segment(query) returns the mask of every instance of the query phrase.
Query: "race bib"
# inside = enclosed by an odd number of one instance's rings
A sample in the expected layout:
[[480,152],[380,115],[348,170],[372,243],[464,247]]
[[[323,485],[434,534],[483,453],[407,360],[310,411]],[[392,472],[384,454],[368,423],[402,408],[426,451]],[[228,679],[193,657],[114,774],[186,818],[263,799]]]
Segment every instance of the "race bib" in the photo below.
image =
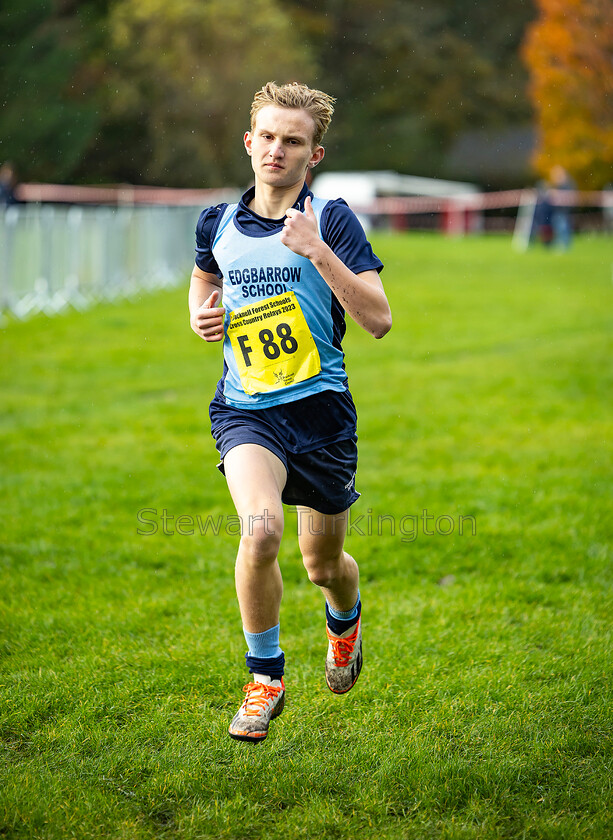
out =
[[249,395],[265,393],[303,381],[317,375],[321,370],[320,358],[316,345],[294,292],[289,291],[280,295],[262,300],[233,310],[227,331],[244,391]]

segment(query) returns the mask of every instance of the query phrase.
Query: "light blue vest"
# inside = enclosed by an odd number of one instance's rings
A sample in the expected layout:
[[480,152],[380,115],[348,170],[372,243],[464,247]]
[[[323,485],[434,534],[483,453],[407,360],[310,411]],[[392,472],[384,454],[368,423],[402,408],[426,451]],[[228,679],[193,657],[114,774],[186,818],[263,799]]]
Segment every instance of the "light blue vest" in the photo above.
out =
[[[223,213],[212,246],[213,255],[223,275],[223,305],[226,310],[224,326],[224,358],[226,367],[223,388],[224,396],[230,405],[240,408],[262,408],[286,403],[327,390],[345,392],[347,385],[343,363],[344,355],[341,349],[333,344],[332,291],[309,260],[296,254],[280,242],[281,230],[266,234],[248,235],[237,228],[235,221],[238,205],[229,205]],[[231,313],[238,308],[261,303],[288,292],[295,294],[318,351],[322,370],[308,379],[263,393],[247,394],[242,386],[234,351],[228,335]],[[321,234],[320,220],[326,201],[314,198],[312,204]]]

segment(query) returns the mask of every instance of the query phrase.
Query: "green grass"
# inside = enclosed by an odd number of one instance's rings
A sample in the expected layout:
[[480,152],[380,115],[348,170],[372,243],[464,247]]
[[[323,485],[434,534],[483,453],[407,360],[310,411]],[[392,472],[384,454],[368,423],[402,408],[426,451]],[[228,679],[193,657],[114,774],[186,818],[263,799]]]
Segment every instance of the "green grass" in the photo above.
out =
[[[324,627],[320,593],[305,579],[289,513],[281,559],[286,584],[281,627],[287,659],[288,704],[265,744],[256,748],[231,741],[225,732],[241,696],[244,644],[233,588],[234,536],[179,535],[171,517],[221,516],[232,511],[208,427],[208,403],[220,366],[218,350],[202,344],[188,329],[185,289],[77,314],[6,325],[2,335],[2,520],[0,682],[0,836],[20,838],[335,838],[609,838],[613,831],[611,723],[612,351],[612,243],[603,239],[579,239],[565,256],[537,250],[515,255],[507,238],[453,240],[406,234],[375,239],[395,319],[393,331],[380,343],[350,325],[346,342],[349,375],[360,414],[360,499],[354,509],[349,548],[361,564],[365,628],[365,672],[351,695],[335,698],[323,685]],[[157,534],[139,536],[138,510],[157,510]]]

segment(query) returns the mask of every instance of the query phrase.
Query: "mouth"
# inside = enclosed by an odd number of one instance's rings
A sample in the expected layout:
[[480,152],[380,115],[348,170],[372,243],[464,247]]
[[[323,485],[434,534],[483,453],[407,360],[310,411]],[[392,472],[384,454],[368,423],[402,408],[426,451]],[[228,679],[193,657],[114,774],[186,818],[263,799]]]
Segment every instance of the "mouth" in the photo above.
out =
[[269,163],[266,163],[265,166],[273,170],[282,170],[283,168],[281,165],[273,162]]

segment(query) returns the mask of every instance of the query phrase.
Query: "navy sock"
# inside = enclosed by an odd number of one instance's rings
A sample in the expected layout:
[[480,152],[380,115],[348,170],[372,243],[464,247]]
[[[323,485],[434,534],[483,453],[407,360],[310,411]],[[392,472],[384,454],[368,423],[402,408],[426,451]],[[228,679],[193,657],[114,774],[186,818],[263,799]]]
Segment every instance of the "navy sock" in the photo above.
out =
[[326,601],[325,610],[326,608],[326,619],[329,629],[336,635],[340,635],[357,623],[361,613],[361,601],[358,594],[358,601],[352,610],[341,615],[349,615],[345,618],[338,618],[339,612],[332,609]]
[[244,635],[248,646],[246,657],[247,666],[251,673],[266,675],[274,679],[281,679],[284,673],[284,654],[279,646],[280,630],[280,625],[278,624],[268,630],[258,633],[250,633],[243,628]]
[[252,656],[249,652],[245,654],[246,662],[248,668],[251,673],[261,674],[269,676],[273,679],[280,680],[284,674],[285,657],[283,651],[279,656],[271,658],[264,658]]

